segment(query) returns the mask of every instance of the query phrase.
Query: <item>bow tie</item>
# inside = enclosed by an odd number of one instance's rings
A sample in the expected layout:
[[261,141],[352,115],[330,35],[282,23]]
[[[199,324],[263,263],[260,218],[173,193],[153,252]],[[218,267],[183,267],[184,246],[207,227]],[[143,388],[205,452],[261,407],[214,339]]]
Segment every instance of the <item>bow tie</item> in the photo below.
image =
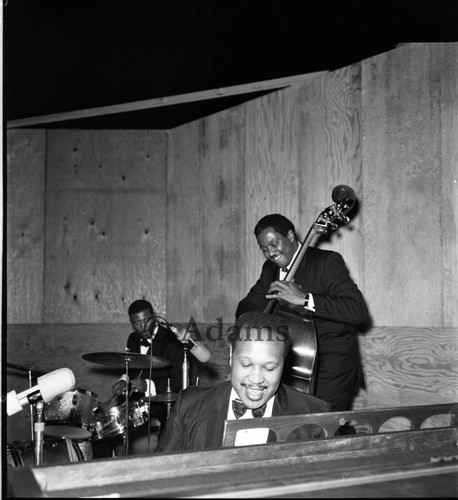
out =
[[288,272],[288,268],[282,268],[281,270],[282,272],[287,274]]
[[[244,415],[247,410],[247,408],[241,401],[237,400],[232,400],[232,407],[234,414],[235,415],[237,419]],[[250,410],[252,411],[252,413],[253,417],[256,418],[263,417],[266,407],[267,403],[262,406],[258,408]]]
[[151,342],[148,342],[146,339],[142,338],[141,337],[140,344],[140,345],[148,347],[151,345]]

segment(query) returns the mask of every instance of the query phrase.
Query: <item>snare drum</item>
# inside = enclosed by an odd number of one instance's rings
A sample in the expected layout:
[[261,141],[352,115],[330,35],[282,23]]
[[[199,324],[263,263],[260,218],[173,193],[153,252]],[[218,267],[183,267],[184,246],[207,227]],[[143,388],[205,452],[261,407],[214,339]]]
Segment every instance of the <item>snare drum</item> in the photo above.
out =
[[[131,402],[129,404],[129,426],[137,427],[142,425],[148,421],[149,415],[149,410],[147,402],[142,400]],[[122,408],[125,409],[125,403]]]
[[[88,448],[86,444],[83,450],[80,443],[71,440],[57,439],[45,439],[43,443],[43,456],[41,465],[53,465],[74,462],[81,462],[92,459],[92,447]],[[12,443],[7,443],[7,466],[12,467],[35,466],[35,450],[33,442],[23,442],[15,441]]]
[[50,436],[75,439],[87,439],[91,437],[93,432],[95,412],[98,405],[97,400],[97,395],[89,391],[82,389],[75,388],[74,390],[65,392],[46,404],[44,410],[45,425],[44,434]]
[[[96,411],[93,438],[94,442],[95,441],[111,438],[124,434],[127,430],[126,425],[126,405],[125,404],[107,409],[101,407]],[[130,401],[128,418],[129,422],[129,427],[138,427],[147,422],[149,415],[148,404],[142,400],[137,401]]]

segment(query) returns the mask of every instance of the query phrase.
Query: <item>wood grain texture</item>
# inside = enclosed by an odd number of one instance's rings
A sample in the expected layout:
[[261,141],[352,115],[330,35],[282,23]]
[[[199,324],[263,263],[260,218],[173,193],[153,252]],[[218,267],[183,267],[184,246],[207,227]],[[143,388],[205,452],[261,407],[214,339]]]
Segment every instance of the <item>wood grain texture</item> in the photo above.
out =
[[165,314],[165,257],[166,251],[165,225],[166,181],[164,132],[148,131],[56,131],[49,132],[46,204],[45,320],[50,323],[113,322],[125,320],[128,304],[136,299],[146,297],[160,314]]
[[46,130],[13,130],[8,132],[8,142],[6,186],[6,200],[7,218],[6,233],[7,237],[4,249],[6,256],[6,298],[8,305],[6,312],[7,323],[43,322],[43,282],[45,242],[44,236],[45,186]]
[[350,223],[342,226],[334,232],[330,231],[328,235],[317,237],[311,245],[339,252],[344,257],[351,275],[364,294],[364,242],[362,228],[362,218],[365,210],[362,204],[363,187],[362,183],[361,142],[361,67],[359,63],[334,72],[330,72],[321,79],[317,79],[302,87],[297,96],[296,108],[301,109],[301,118],[298,122],[298,136],[297,143],[299,163],[299,197],[298,232],[304,237],[321,212],[327,207],[333,204],[332,191],[335,186],[343,184],[352,187],[358,199],[359,210],[355,210]]
[[239,299],[245,291],[240,278],[239,268],[244,261],[245,211],[245,132],[244,128],[245,118],[245,107],[239,106],[204,119],[205,127],[202,131],[201,141],[202,203],[203,231],[202,238],[204,242],[202,257],[203,268],[202,305],[202,322],[217,321],[220,317],[225,324],[235,319],[235,310]]
[[191,316],[201,322],[216,321],[218,317],[230,322],[233,318],[237,301],[243,291],[240,285],[240,279],[237,269],[243,259],[244,211],[244,112],[242,107],[237,107],[169,132],[168,191],[167,209],[168,217],[167,263],[168,281],[167,307],[169,318],[175,321],[187,321]]
[[406,406],[420,404],[432,404],[458,401],[458,328],[378,327],[371,330],[366,339],[366,360],[364,368],[368,398],[366,407],[399,406]]
[[200,181],[201,183],[201,169],[199,152],[200,122],[194,122],[169,132],[167,160],[167,254],[166,258],[167,272],[167,311],[169,322],[188,321],[188,317],[202,318],[203,263],[201,258],[204,244],[202,239],[203,229]]
[[363,144],[365,289],[376,325],[443,326],[443,260],[441,219],[442,207],[441,196],[442,180],[440,104],[440,71],[434,69],[430,45],[414,44],[363,61],[363,109],[364,121]]
[[435,73],[440,76],[440,104],[442,185],[441,202],[441,220],[443,255],[443,304],[444,326],[449,327],[458,325],[458,206],[458,44],[454,43],[431,44],[432,59]]
[[246,246],[244,262],[245,269],[245,292],[241,299],[258,278],[264,258],[256,242],[253,231],[258,220],[265,215],[273,213],[281,213],[295,222],[299,208],[298,187],[298,174],[299,168],[296,144],[298,139],[297,124],[299,109],[295,107],[295,96],[298,91],[291,87],[262,97],[246,104],[246,137],[245,172],[246,186],[245,190],[246,222]]

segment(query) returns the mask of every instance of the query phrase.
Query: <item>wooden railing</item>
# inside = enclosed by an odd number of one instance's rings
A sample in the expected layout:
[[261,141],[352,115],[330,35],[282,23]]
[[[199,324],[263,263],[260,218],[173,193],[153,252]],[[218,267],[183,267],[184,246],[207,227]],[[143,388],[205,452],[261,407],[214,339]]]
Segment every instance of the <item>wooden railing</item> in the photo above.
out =
[[274,435],[274,442],[296,441],[307,438],[312,435],[324,438],[342,435],[363,435],[410,430],[414,431],[422,429],[444,427],[458,427],[458,403],[446,404],[376,409],[360,411],[336,412],[286,416],[257,419],[250,419],[230,420],[225,422],[223,446],[227,447],[234,446],[237,434],[241,430],[263,427],[269,429]]

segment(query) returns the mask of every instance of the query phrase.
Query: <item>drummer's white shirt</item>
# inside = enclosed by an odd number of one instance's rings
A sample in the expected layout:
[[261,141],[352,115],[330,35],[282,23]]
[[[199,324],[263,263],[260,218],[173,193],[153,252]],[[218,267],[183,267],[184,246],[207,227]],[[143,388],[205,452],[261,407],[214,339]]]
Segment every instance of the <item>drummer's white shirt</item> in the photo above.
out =
[[[236,435],[234,446],[241,446],[263,444],[267,443],[269,428],[260,426],[259,428],[239,430]],[[233,387],[231,391],[226,420],[235,420],[236,418],[232,408],[232,400],[236,399],[240,399],[237,394]],[[270,417],[272,416],[273,406],[275,396],[268,401],[263,418]],[[247,410],[243,416],[239,417],[239,420],[254,418],[251,411]],[[259,419],[261,425],[263,419]]]

